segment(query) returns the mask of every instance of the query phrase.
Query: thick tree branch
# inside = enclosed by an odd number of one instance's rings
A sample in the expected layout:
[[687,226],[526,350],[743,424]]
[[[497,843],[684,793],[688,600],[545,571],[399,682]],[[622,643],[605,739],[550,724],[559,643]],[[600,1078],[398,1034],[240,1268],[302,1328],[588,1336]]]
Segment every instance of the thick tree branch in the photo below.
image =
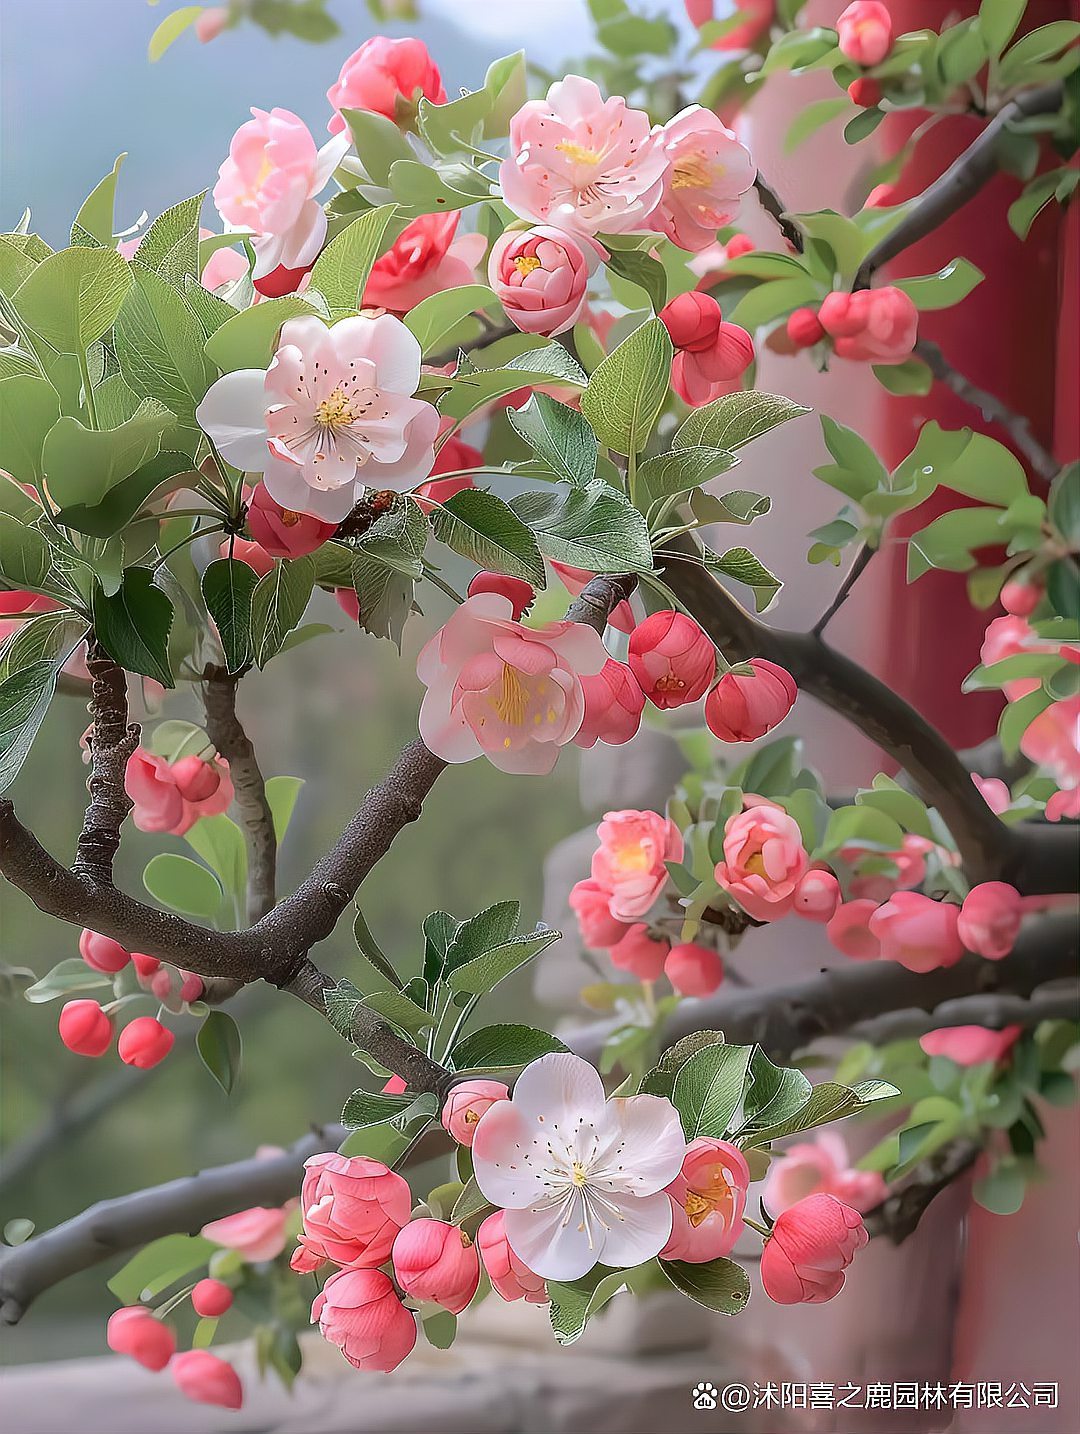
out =
[[611,612],[633,592],[637,582],[636,575],[620,576],[599,575],[590,581],[567,610],[566,620],[587,624],[602,635],[607,625]]
[[87,663],[92,681],[90,710],[92,723],[88,737],[91,759],[91,771],[87,784],[90,796],[77,846],[73,869],[76,874],[93,882],[111,886],[113,878],[113,863],[120,841],[120,829],[132,806],[124,782],[127,762],[139,743],[140,729],[137,724],[128,725],[126,676],[122,668],[93,641]]
[[877,1045],[924,1034],[928,1031],[955,1026],[975,1025],[998,1030],[1014,1024],[1030,1030],[1046,1020],[1080,1020],[1080,986],[1073,982],[1060,985],[1052,985],[1027,999],[1002,992],[964,997],[944,1002],[930,1013],[916,1009],[891,1012],[857,1024],[849,1030],[850,1035]]
[[913,1177],[866,1216],[865,1223],[872,1236],[887,1236],[897,1246],[913,1233],[927,1208],[940,1193],[970,1170],[983,1149],[976,1141],[958,1140],[946,1145],[913,1173]]

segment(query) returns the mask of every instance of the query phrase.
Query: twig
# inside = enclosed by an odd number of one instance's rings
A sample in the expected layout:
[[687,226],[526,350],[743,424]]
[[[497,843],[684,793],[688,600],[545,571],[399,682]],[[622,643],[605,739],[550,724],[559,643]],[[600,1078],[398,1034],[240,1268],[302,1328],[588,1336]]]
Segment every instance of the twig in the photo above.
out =
[[865,1217],[865,1223],[872,1236],[886,1236],[898,1246],[913,1233],[926,1210],[936,1197],[971,1169],[982,1150],[978,1143],[970,1140],[956,1140],[945,1146],[914,1172],[912,1178]]
[[89,881],[111,886],[113,878],[113,861],[120,842],[120,829],[132,806],[124,785],[127,763],[139,743],[140,729],[137,724],[128,725],[126,676],[122,668],[93,641],[87,663],[92,681],[90,711],[93,720],[88,739],[91,757],[91,773],[87,783],[90,796],[78,842],[73,871]]
[[802,253],[805,248],[805,237],[802,230],[789,216],[789,212],[778,194],[759,171],[753,183],[763,209],[772,217],[784,237],[798,253]]
[[859,550],[831,603],[811,630],[814,635],[820,637],[831,620],[846,600],[851,590],[873,557],[875,549],[865,543]]

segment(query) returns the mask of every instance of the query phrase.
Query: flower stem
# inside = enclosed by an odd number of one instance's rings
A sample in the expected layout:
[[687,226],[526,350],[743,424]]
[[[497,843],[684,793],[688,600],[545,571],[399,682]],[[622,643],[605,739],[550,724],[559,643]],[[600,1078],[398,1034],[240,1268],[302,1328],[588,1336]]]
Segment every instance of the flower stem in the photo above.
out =
[[763,1239],[769,1238],[771,1231],[764,1225],[745,1215],[743,1217],[743,1223],[749,1226],[762,1235]]

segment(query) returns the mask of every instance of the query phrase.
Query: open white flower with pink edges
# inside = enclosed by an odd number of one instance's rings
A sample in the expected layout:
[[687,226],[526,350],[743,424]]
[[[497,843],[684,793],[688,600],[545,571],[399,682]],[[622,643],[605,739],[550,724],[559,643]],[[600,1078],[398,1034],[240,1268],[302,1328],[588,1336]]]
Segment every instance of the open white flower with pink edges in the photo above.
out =
[[349,317],[330,327],[317,316],[294,318],[284,324],[275,356],[266,371],[247,369],[226,374],[212,385],[197,410],[196,419],[227,461],[243,471],[261,473],[270,496],[285,509],[312,514],[325,522],[340,523],[366,487],[404,491],[430,475],[440,417],[432,405],[412,397],[420,381],[421,348],[403,322],[390,315]]
[[462,763],[484,754],[500,770],[515,773],[547,774],[556,764],[559,749],[573,740],[585,716],[585,698],[581,677],[597,675],[609,658],[597,633],[586,625],[563,620],[532,629],[515,620],[513,600],[499,593],[483,592],[468,598],[425,646],[417,660],[417,675],[427,688],[419,714],[419,733],[430,750],[449,763]]
[[617,233],[641,229],[661,199],[670,161],[655,138],[646,112],[630,108],[622,97],[604,98],[594,81],[572,74],[550,86],[546,99],[526,102],[510,122],[510,157],[501,163],[499,178],[505,202],[520,217],[550,224],[574,234]]
[[530,1064],[519,1077],[511,1099],[493,1104],[477,1124],[472,1149],[475,1178],[484,1197],[505,1211],[504,1231],[511,1250],[534,1274],[557,1282],[578,1279],[599,1263],[616,1268],[632,1268],[658,1255],[671,1235],[672,1211],[665,1189],[680,1172],[686,1145],[677,1111],[666,1098],[647,1094],[606,1100],[600,1075],[589,1063],[570,1053],[547,1054]]

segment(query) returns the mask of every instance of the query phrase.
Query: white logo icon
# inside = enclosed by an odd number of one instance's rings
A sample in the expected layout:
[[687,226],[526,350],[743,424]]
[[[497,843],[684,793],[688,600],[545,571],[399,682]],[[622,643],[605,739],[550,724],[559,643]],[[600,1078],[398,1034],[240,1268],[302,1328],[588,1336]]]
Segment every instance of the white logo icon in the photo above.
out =
[[717,1389],[711,1382],[699,1382],[692,1391],[694,1408],[700,1410],[714,1410],[717,1406]]

